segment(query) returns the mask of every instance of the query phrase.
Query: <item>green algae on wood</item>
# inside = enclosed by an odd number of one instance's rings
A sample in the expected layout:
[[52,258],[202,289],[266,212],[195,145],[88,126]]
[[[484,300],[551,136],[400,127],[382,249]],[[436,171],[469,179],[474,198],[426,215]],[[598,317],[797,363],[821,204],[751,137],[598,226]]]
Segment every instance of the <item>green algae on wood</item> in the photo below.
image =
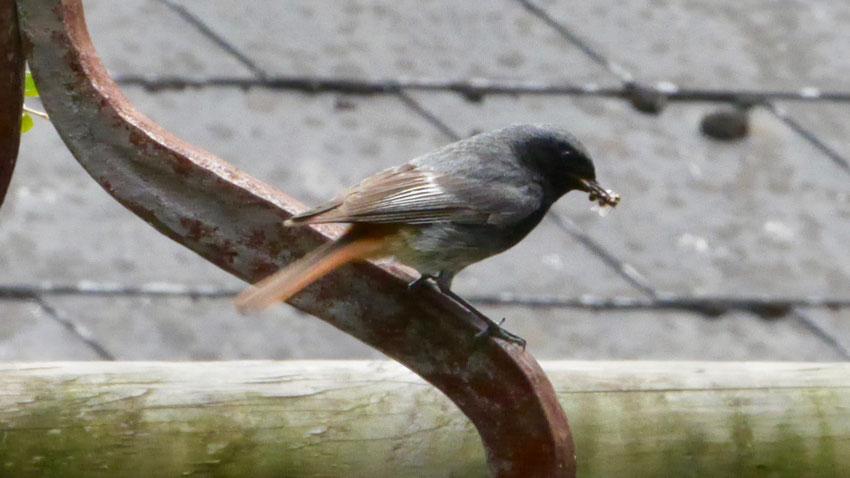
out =
[[[333,361],[191,363],[97,362],[0,364],[0,476],[89,477],[133,476],[322,477],[351,476],[488,477],[482,445],[469,421],[444,396],[398,364],[387,362]],[[569,414],[576,434],[580,477],[732,476],[751,477],[837,477],[850,467],[850,431],[850,364],[809,364],[610,362],[551,362],[543,364]]]

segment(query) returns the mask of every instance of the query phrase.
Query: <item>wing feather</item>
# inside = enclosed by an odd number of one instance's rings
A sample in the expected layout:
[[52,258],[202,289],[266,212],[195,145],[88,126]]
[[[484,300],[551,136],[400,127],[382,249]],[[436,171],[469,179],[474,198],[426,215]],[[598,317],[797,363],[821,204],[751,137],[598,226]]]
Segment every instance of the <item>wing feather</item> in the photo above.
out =
[[433,170],[422,170],[409,163],[399,167],[388,169],[366,179],[339,197],[290,219],[287,224],[298,224],[348,222],[426,224],[437,222],[451,222],[471,224],[484,224],[498,222],[505,222],[513,216],[526,216],[537,206],[536,195],[522,195],[521,191],[509,184],[486,182],[476,179],[445,175]]

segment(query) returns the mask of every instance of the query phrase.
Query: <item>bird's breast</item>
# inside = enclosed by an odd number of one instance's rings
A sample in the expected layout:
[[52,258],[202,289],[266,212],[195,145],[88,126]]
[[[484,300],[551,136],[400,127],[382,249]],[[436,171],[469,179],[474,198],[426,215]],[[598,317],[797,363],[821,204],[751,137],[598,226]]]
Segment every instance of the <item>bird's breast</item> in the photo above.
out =
[[417,269],[420,273],[435,274],[442,272],[455,273],[469,265],[504,251],[517,243],[529,231],[521,231],[514,227],[506,227],[491,225],[471,225],[446,222],[417,226],[403,226],[399,231],[390,249],[397,260]]

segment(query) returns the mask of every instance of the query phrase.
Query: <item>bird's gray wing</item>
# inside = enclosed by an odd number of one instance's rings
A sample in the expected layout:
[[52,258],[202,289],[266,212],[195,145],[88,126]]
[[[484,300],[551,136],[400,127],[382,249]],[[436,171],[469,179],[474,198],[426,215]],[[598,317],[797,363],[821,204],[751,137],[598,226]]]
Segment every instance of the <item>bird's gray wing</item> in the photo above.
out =
[[539,207],[542,194],[540,187],[534,183],[527,183],[517,186],[515,182],[489,181],[443,173],[432,169],[424,170],[409,163],[404,165],[386,170],[366,179],[342,195],[318,207],[293,217],[286,223],[295,224],[345,222],[349,223],[424,224],[443,222],[504,225],[523,219]]

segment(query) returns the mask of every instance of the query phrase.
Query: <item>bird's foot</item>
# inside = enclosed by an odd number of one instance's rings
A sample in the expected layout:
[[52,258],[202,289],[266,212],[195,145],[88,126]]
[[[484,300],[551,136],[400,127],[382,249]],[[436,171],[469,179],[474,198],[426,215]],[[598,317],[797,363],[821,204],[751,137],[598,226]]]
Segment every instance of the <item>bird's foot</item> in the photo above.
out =
[[420,277],[414,280],[408,284],[408,290],[413,291],[420,289],[425,286],[430,285],[436,287],[436,276],[429,274],[421,274]]
[[488,337],[495,337],[521,346],[525,351],[527,342],[523,338],[504,329],[501,325],[505,322],[505,318],[502,318],[499,323],[489,322],[487,328],[477,333],[474,338],[476,342]]

